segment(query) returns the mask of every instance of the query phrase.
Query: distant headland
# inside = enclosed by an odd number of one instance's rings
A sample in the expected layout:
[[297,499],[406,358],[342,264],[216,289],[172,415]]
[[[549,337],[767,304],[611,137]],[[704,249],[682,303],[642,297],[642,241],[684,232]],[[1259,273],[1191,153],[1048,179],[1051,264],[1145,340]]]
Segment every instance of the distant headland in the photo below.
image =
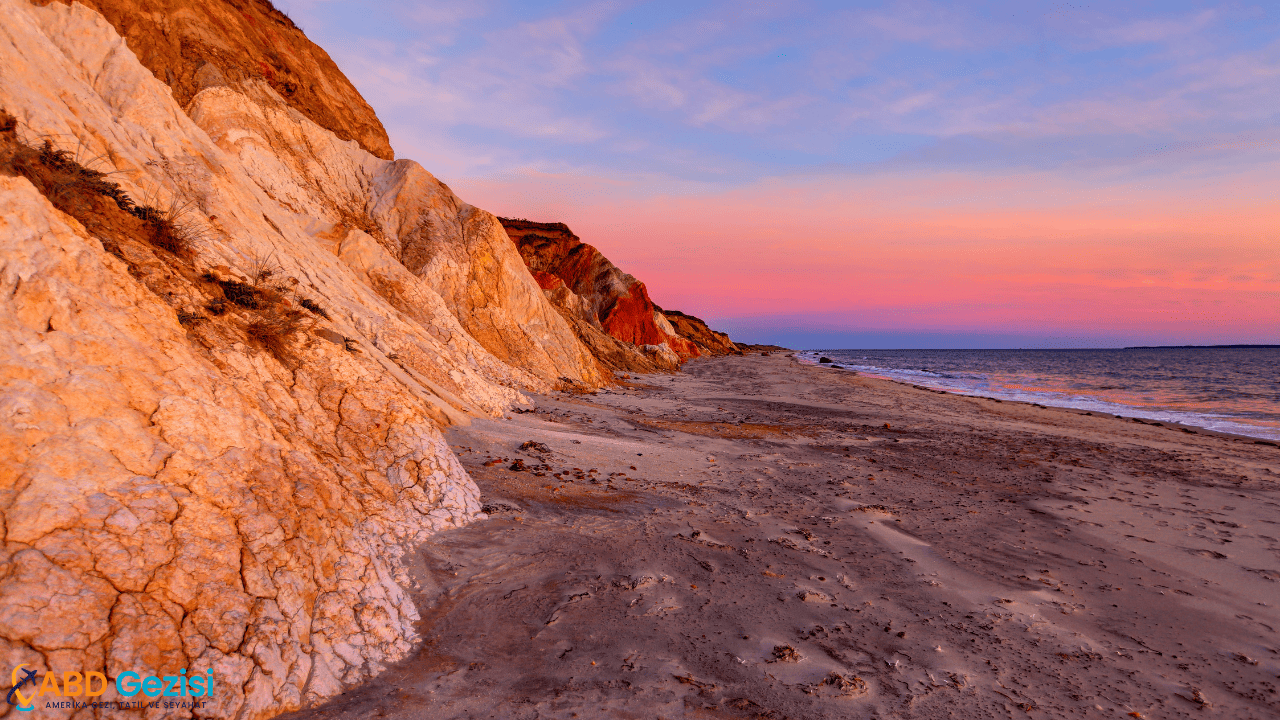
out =
[[1126,347],[1123,349],[1223,349],[1280,349],[1280,344],[1229,344],[1227,345],[1182,345],[1160,346],[1138,346]]

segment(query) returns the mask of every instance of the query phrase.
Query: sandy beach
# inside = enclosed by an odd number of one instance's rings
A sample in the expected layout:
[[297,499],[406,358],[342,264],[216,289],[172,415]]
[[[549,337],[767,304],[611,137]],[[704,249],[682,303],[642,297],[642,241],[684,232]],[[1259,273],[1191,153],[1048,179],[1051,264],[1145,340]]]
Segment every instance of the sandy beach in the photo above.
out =
[[488,519],[436,535],[412,557],[424,643],[412,659],[298,718],[1020,718],[1025,717],[1274,718],[1280,709],[1280,448],[1246,439],[1104,415],[953,395],[799,363],[782,353],[694,361],[680,374],[643,376],[597,394],[541,396],[529,411],[449,430],[445,435],[482,491]]

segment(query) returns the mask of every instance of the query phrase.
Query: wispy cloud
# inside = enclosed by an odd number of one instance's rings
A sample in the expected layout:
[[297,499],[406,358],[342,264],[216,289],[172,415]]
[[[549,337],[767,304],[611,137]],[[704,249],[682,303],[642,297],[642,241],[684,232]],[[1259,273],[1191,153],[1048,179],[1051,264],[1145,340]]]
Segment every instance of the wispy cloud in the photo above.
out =
[[1009,33],[1016,32],[1013,22],[995,22],[976,13],[964,5],[918,1],[891,3],[887,8],[864,11],[855,11],[849,16],[852,23],[863,28],[882,43],[911,43],[942,50],[963,50],[986,47],[1011,40]]
[[1150,322],[1154,308],[1216,304],[1263,327],[1277,327],[1280,317],[1256,302],[1280,294],[1276,205],[1269,199],[1280,164],[1280,18],[1236,5],[1182,0],[1154,5],[896,0],[855,4],[823,0],[757,3],[577,2],[531,5],[498,0],[399,3],[378,12],[341,0],[279,0],[338,61],[386,123],[399,154],[421,160],[470,201],[500,212],[567,221],[678,307],[725,316],[780,307],[799,312],[814,299],[848,313],[871,307],[900,323],[929,316],[1028,325],[1059,312],[1051,296],[1100,315],[1117,302],[1116,328]]
[[1168,18],[1138,19],[1113,27],[1104,29],[1098,33],[1098,37],[1108,43],[1124,45],[1139,43],[1165,43],[1175,40],[1179,40],[1204,29],[1218,17],[1219,13],[1213,9],[1208,9],[1189,16]]
[[635,102],[638,106],[679,113],[683,122],[694,127],[712,126],[731,131],[748,132],[783,126],[798,119],[804,107],[810,100],[800,95],[771,96],[763,92],[738,89],[686,68],[672,65],[659,66],[643,55],[635,54],[610,63],[609,69],[617,72],[620,77],[611,89],[614,93]]
[[[906,134],[945,145],[965,136],[981,140],[992,154],[983,164],[1043,164],[1044,156],[1026,154],[1027,142],[994,143],[1000,134],[1074,144],[1073,160],[1097,148],[1100,162],[1121,162],[1111,137],[1142,135],[1157,143],[1204,141],[1206,134],[1239,133],[1271,126],[1280,93],[1280,52],[1251,19],[1214,7],[1170,6],[1167,12],[999,2],[976,5],[913,0],[860,9],[822,2],[749,4],[636,5],[619,2],[568,3],[528,15],[505,1],[418,3],[394,5],[382,27],[365,17],[347,27],[339,19],[346,5],[336,0],[293,0],[283,3],[325,19],[326,43],[390,125],[404,130],[396,143],[422,147],[450,138],[462,166],[470,153],[485,160],[474,170],[502,170],[487,164],[502,156],[515,167],[563,167],[568,164],[644,172],[685,173],[680,161],[664,166],[661,157],[701,157],[710,165],[755,165],[755,177],[815,166],[854,165],[882,152],[864,152],[861,138]],[[918,141],[903,149],[920,160]]]

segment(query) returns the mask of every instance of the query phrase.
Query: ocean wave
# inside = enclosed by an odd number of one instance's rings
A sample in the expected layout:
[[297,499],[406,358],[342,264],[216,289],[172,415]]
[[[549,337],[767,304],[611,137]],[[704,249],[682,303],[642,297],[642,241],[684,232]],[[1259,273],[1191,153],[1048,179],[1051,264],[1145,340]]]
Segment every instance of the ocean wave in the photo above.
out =
[[892,368],[884,368],[879,366],[854,364],[845,360],[841,360],[819,353],[807,353],[803,355],[797,353],[797,357],[805,361],[809,364],[817,364],[822,357],[827,357],[834,362],[830,364],[836,365],[842,369],[847,369],[865,373],[889,373],[907,376],[929,377],[949,379],[953,379],[959,376],[945,373],[939,373],[923,370]]
[[[1088,395],[1032,390],[1012,386],[1006,381],[999,384],[983,373],[949,373],[910,368],[892,368],[854,362],[839,358],[846,353],[836,351],[797,353],[797,358],[808,364],[816,364],[821,357],[828,357],[840,369],[855,371],[864,375],[914,384],[963,395],[1037,404],[1160,422],[1173,423],[1219,432],[1280,442],[1280,428],[1263,420],[1216,413],[1130,405]],[[1120,388],[1114,384],[1089,389],[1103,390]],[[861,356],[856,359],[864,363],[869,357]]]

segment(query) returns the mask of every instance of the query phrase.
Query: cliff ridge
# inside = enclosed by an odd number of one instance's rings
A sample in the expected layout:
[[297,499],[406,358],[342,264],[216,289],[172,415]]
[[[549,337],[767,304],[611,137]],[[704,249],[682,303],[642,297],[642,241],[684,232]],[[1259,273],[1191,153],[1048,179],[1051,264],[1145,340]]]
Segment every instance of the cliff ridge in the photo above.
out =
[[702,320],[678,312],[666,313],[653,303],[643,282],[619,269],[593,246],[584,242],[563,223],[544,223],[512,218],[499,218],[524,261],[558,310],[573,324],[580,337],[602,361],[612,368],[645,372],[654,368],[675,369],[683,362],[697,357],[740,353],[727,336],[710,330]]

